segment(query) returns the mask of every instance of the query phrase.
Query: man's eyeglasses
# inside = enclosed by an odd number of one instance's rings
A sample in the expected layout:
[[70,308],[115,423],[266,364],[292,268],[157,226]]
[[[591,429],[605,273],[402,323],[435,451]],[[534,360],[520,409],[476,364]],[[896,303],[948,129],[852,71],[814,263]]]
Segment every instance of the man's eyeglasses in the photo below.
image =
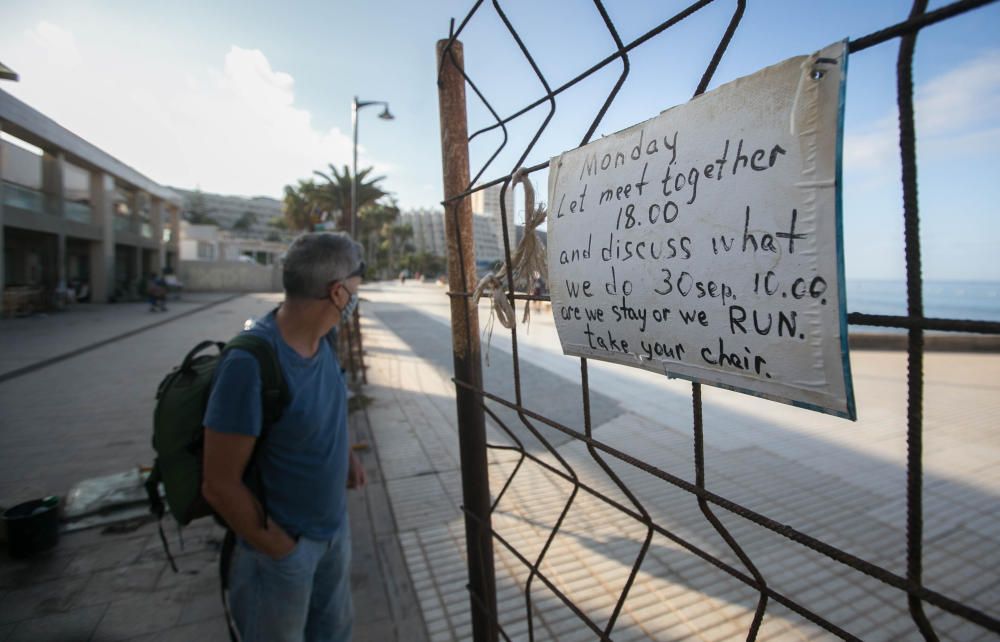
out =
[[[362,260],[357,268],[342,279],[337,279],[329,281],[326,286],[327,290],[334,284],[345,281],[353,277],[362,277],[366,268],[366,263]],[[328,298],[328,295],[316,297],[321,300]]]

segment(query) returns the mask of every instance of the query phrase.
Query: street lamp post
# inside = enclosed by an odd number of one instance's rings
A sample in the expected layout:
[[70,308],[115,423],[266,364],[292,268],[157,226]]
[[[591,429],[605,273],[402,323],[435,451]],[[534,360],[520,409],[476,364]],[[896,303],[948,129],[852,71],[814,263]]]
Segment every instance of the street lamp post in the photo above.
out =
[[351,236],[357,240],[357,226],[358,222],[357,201],[357,166],[358,144],[358,110],[365,107],[373,105],[383,105],[383,110],[379,117],[384,120],[393,120],[394,116],[390,113],[388,102],[382,101],[361,101],[355,95],[352,102],[353,153],[353,161],[351,183],[351,213],[350,230]]

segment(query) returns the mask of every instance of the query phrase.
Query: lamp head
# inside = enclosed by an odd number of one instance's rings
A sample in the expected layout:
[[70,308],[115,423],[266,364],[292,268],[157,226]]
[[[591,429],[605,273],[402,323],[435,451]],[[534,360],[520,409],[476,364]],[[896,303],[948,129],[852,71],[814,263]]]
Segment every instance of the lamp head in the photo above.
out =
[[383,111],[379,114],[379,118],[385,120],[394,120],[394,116],[390,113],[388,105],[385,105]]

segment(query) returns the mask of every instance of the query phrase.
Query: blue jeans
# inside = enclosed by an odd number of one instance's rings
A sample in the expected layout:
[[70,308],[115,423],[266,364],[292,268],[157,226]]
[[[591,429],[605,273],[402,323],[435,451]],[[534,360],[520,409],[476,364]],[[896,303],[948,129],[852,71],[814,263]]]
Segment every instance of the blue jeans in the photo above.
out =
[[324,542],[301,537],[292,552],[278,561],[255,550],[242,540],[235,546],[229,580],[229,598],[231,611],[243,642],[350,642],[352,632],[353,612],[350,585],[351,542],[349,524],[345,523],[335,537]]

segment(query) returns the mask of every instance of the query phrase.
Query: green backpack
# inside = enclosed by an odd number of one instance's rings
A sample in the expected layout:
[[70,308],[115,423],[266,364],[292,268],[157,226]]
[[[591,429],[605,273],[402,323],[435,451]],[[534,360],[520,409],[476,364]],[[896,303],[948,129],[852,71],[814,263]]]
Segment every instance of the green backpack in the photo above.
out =
[[[262,507],[262,526],[266,527],[267,508],[263,482],[255,460],[272,425],[278,421],[290,397],[276,354],[270,342],[245,330],[226,343],[202,341],[188,353],[180,366],[171,371],[158,386],[154,414],[153,446],[157,456],[145,485],[152,513],[157,516],[159,534],[167,558],[174,572],[179,572],[162,529],[162,518],[166,510],[158,488],[163,485],[166,504],[180,527],[198,518],[216,514],[201,494],[204,438],[203,418],[211,392],[215,371],[223,355],[230,349],[241,349],[253,354],[259,365],[262,387],[262,426],[247,471],[255,477],[248,481]],[[220,588],[231,642],[237,642],[240,638],[231,615],[227,598],[229,566],[235,544],[235,534],[227,527],[219,558]],[[199,354],[213,347],[219,349],[216,355]]]
[[[152,513],[161,520],[166,510],[158,489],[162,483],[167,507],[179,525],[184,526],[196,519],[215,514],[201,493],[204,437],[203,418],[211,391],[214,373],[223,355],[230,349],[242,349],[254,355],[260,367],[262,386],[263,427],[255,447],[254,457],[266,437],[268,429],[279,419],[288,400],[289,394],[273,347],[268,340],[244,331],[225,344],[211,341],[202,341],[188,353],[180,366],[172,370],[162,381],[157,390],[154,414],[153,446],[157,456],[145,485]],[[258,467],[252,461],[247,471],[254,470],[258,478],[254,480],[259,501],[264,505]],[[172,566],[177,567],[170,556],[161,522],[160,535]],[[218,353],[213,355],[199,353],[216,346]]]

